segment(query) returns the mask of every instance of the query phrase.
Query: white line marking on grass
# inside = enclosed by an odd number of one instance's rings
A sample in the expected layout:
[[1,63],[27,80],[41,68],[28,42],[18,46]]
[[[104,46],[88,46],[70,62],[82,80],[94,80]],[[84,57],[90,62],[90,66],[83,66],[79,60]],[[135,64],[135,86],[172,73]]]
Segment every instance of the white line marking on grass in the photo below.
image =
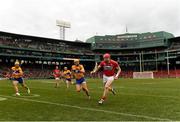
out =
[[[28,98],[33,97],[39,97],[41,95],[35,94],[26,94],[20,93],[20,96],[18,97],[30,97]],[[16,94],[11,95],[14,96],[16,96]]]
[[0,97],[0,101],[8,100],[7,99],[7,98]]
[[15,99],[22,100],[30,102],[33,102],[45,104],[53,105],[66,107],[79,109],[81,110],[85,110],[97,112],[102,112],[110,114],[125,116],[130,117],[143,118],[148,120],[152,120],[165,121],[171,121],[170,119],[164,118],[154,117],[143,115],[139,115],[126,113],[111,111],[99,109],[84,107],[77,106],[65,104],[57,103],[46,101],[35,100],[31,99],[23,98],[8,96],[4,95],[0,95],[1,96],[3,97]]

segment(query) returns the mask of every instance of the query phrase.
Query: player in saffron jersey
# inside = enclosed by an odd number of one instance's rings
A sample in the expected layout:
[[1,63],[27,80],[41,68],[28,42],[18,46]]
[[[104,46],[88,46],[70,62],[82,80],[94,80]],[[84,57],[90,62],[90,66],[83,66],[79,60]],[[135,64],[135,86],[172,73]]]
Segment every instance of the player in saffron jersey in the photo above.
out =
[[[121,69],[117,62],[111,59],[111,58],[110,54],[107,53],[103,55],[104,60],[102,61],[101,61],[100,65],[91,72],[91,74],[95,73],[101,69],[102,67],[103,71],[103,79],[104,89],[103,94],[99,102],[99,104],[102,104],[105,100],[107,97],[108,92],[110,91],[115,95],[116,93],[112,87],[112,84],[114,80],[118,79],[118,77],[121,71]],[[115,73],[116,71],[117,69],[117,73]]]
[[71,71],[66,68],[68,67],[64,67],[63,76],[65,79],[66,85],[68,89],[71,83],[72,85],[73,83],[71,79]]
[[28,93],[29,94],[30,94],[30,90],[25,83],[25,82],[22,77],[23,77],[23,72],[20,66],[20,63],[17,61],[16,61],[14,66],[11,68],[12,72],[11,77],[14,88],[17,96],[21,96],[20,95],[18,87],[18,83],[22,85],[22,87],[26,89]]
[[58,66],[57,65],[53,71],[53,75],[55,79],[55,88],[59,87],[60,82],[61,78],[61,71],[60,71]]
[[75,77],[76,81],[76,91],[79,92],[81,91],[81,89],[85,92],[89,99],[90,99],[89,91],[87,85],[86,81],[84,77],[85,70],[84,69],[83,65],[80,64],[78,59],[75,59],[74,61],[74,65],[72,67],[72,75]]

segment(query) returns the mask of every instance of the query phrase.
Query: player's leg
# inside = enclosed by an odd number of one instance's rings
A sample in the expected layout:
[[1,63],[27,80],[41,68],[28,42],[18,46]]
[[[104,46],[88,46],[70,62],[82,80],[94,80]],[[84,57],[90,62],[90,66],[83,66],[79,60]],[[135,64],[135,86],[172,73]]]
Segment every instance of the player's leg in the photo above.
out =
[[71,78],[71,83],[70,81],[71,85],[74,85],[74,82]]
[[81,79],[76,79],[76,91],[79,92],[81,91],[82,87],[82,85],[81,85],[83,81],[83,78],[79,78]]
[[109,91],[112,91],[112,86],[111,88],[113,81],[114,80],[111,80],[107,81],[105,85],[104,90],[103,96],[106,98]]
[[70,82],[67,78],[66,80],[66,87],[69,88],[70,84]]
[[113,93],[113,95],[116,95],[116,91],[115,90],[112,86],[112,83],[109,87],[109,91]]
[[76,91],[79,92],[81,91],[81,84],[76,84]]
[[55,86],[53,87],[57,88],[57,79],[55,77]]
[[23,82],[21,85],[22,85],[22,87],[26,89],[28,94],[32,93],[31,92],[28,86]]
[[107,82],[105,83],[104,87],[108,87],[108,90],[111,91],[115,96],[116,93],[113,87],[112,88],[112,84],[114,80],[114,76],[109,77],[107,78]]
[[90,100],[90,96],[89,91],[87,85],[87,83],[85,82],[82,83],[82,88],[83,90],[89,98]]
[[108,80],[106,84],[105,83],[103,94],[99,102],[99,104],[102,104],[105,100],[107,97],[107,95],[110,89],[111,89],[109,85],[107,85],[108,82],[111,82],[109,81]]
[[55,80],[55,88],[59,87],[60,82],[59,84],[60,81],[60,78],[56,77]]
[[61,83],[66,82],[66,79],[62,78],[64,77],[59,77],[59,87]]
[[112,84],[114,79],[112,78],[114,77],[104,77],[103,79],[104,85],[104,89],[103,94],[100,101],[99,100],[99,104],[102,104],[105,100],[107,97],[108,92],[111,91],[112,91]]
[[13,86],[15,90],[17,96],[21,96],[20,95],[18,87],[18,81],[14,80],[12,81],[13,85]]
[[108,79],[107,77],[103,75],[103,83],[104,89],[103,90],[103,94],[99,102],[97,103],[102,104],[106,98],[104,95],[106,91],[104,90],[106,90],[105,87],[106,84]]
[[20,84],[21,84],[24,89],[26,89],[28,94],[30,94],[30,90],[28,86],[26,84],[23,78],[21,78],[18,80]]

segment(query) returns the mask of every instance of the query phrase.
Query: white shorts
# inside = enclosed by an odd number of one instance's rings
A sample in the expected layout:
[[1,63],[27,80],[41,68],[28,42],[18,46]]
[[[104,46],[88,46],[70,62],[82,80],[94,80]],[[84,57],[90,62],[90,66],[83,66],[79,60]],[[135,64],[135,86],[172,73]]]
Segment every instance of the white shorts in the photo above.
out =
[[109,76],[103,75],[103,83],[106,84],[107,82],[112,83],[114,80],[114,76]]
[[55,80],[60,80],[60,78],[56,77]]

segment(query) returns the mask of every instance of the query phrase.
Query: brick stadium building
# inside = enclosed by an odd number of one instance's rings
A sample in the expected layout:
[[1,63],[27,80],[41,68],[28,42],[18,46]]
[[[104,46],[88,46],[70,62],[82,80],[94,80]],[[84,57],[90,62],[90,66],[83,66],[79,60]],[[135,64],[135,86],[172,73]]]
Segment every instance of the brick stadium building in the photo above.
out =
[[121,65],[122,71],[122,77],[132,77],[132,72],[143,71],[153,71],[155,77],[180,77],[180,37],[174,37],[173,34],[162,31],[161,32],[149,33],[127,33],[119,35],[115,35],[95,36],[90,38],[85,42],[76,42],[39,37],[4,32],[0,32],[0,70],[1,78],[5,74],[17,59],[24,63],[22,66],[24,68],[26,77],[37,78],[47,78],[51,77],[51,72],[55,65],[60,65],[61,68],[65,66],[69,68],[73,62],[72,59],[79,58],[84,65],[87,72],[92,70],[94,68],[95,62],[99,62],[102,58],[102,54],[107,52],[111,54],[113,59],[118,61]]

